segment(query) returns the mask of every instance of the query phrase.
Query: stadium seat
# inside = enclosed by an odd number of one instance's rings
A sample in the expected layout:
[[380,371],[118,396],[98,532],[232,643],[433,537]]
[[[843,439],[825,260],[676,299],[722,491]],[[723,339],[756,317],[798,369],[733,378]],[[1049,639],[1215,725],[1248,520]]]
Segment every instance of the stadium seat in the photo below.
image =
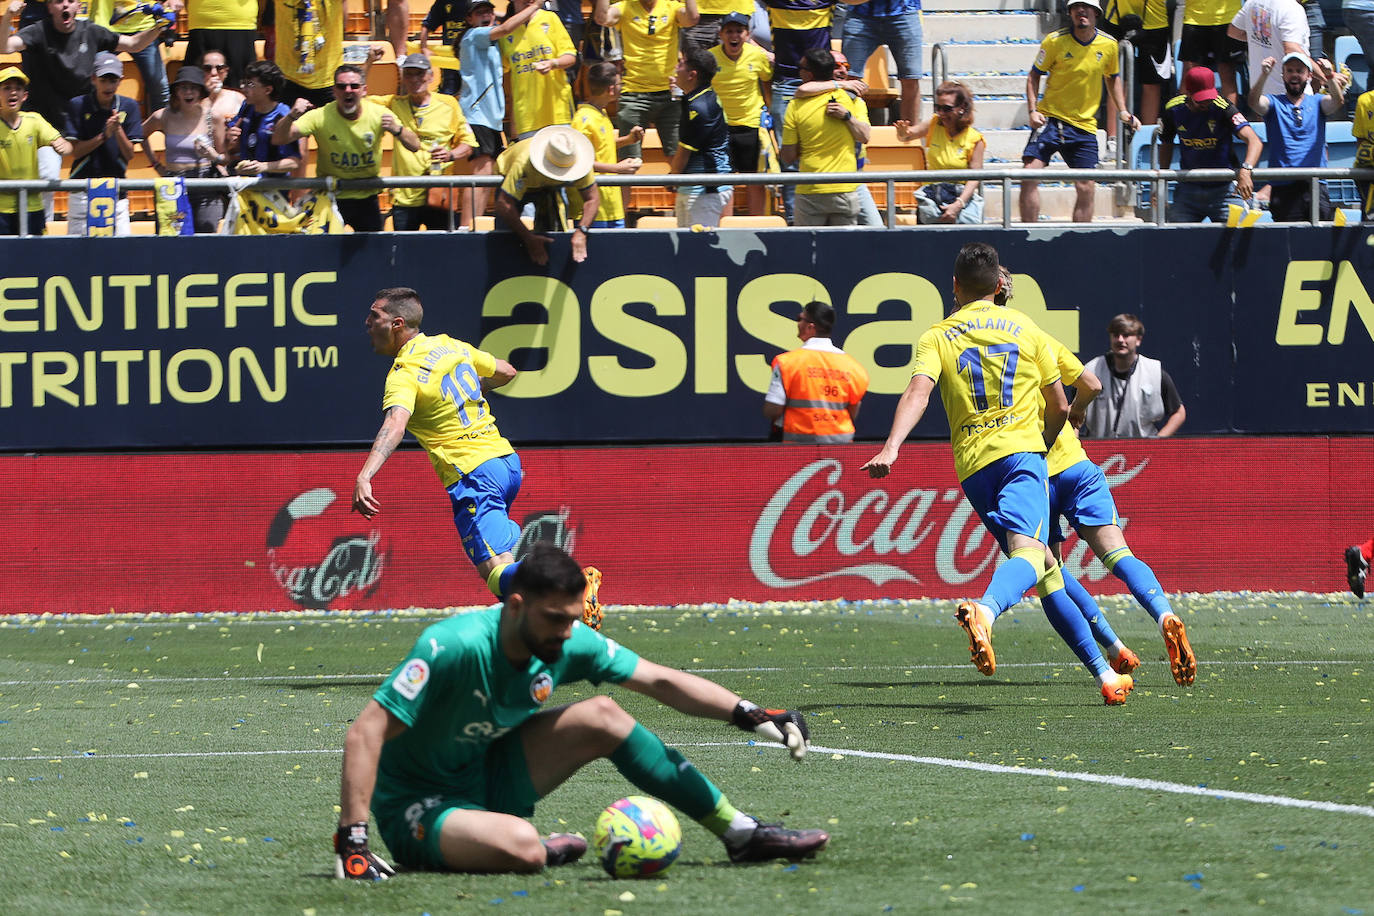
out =
[[892,85],[888,65],[888,50],[885,45],[877,47],[867,60],[863,78],[868,85],[868,90],[863,97],[865,102],[870,109],[886,110],[900,95],[900,90]]
[[635,224],[636,228],[640,228],[669,229],[678,227],[676,217],[672,216],[649,215],[640,217]]

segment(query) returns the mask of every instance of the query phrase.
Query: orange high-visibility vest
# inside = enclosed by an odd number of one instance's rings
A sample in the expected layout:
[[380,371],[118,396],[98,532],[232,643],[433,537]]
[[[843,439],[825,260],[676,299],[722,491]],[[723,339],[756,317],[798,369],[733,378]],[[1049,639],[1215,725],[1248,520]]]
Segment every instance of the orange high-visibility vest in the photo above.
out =
[[869,381],[867,372],[857,360],[844,353],[802,348],[784,353],[775,358],[773,366],[779,372],[786,400],[783,418],[783,439],[790,442],[835,443],[852,441],[855,430],[848,408],[859,403],[866,392]]

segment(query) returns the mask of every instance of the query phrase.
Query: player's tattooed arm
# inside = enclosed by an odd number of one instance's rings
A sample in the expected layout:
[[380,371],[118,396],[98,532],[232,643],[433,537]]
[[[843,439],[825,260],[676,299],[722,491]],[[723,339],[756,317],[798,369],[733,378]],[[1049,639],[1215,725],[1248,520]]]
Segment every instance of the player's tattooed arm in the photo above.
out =
[[382,425],[378,432],[368,458],[356,480],[352,503],[353,510],[370,519],[380,512],[381,505],[372,493],[371,480],[395,450],[404,436],[406,425],[411,414],[404,407],[394,406],[386,411]]

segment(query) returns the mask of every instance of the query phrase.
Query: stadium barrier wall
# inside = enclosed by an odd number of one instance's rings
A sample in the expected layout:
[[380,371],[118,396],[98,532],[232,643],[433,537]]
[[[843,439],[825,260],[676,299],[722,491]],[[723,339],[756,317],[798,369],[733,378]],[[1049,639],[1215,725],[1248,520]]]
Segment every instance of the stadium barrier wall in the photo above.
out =
[[[862,231],[593,232],[588,261],[572,264],[566,237],[556,240],[548,270],[534,268],[510,234],[351,235],[343,237],[0,240],[6,275],[0,278],[0,450],[247,447],[292,447],[371,441],[388,361],[371,353],[361,324],[374,292],[384,286],[413,285],[427,301],[426,331],[450,333],[512,360],[522,375],[493,398],[502,431],[519,443],[559,443],[751,440],[767,435],[760,408],[773,356],[794,346],[798,305],[814,298],[832,302],[841,314],[836,340],[869,367],[873,386],[859,421],[860,438],[884,436],[898,395],[907,383],[916,339],[947,309],[953,257],[973,238],[994,242],[1016,275],[1016,305],[1086,359],[1106,349],[1105,324],[1118,312],[1134,311],[1148,326],[1142,352],[1164,361],[1188,408],[1187,433],[1374,432],[1374,251],[1363,228],[1275,227],[1247,231],[1206,226],[1085,230],[973,229]],[[946,423],[937,405],[917,435],[942,437]]]
[[[79,613],[438,607],[486,604],[493,600],[461,551],[446,496],[423,452],[403,449],[373,482],[384,511],[370,522],[350,511],[352,483],[366,454],[342,451],[217,454],[0,456],[0,491],[7,495],[9,544],[0,555],[0,613]],[[511,515],[522,523],[522,544],[551,539],[605,571],[604,601],[613,604],[664,604],[805,599],[956,598],[981,595],[996,562],[996,547],[962,497],[946,443],[907,444],[892,476],[876,482],[858,469],[877,450],[873,445],[823,446],[763,445],[523,449],[525,482]],[[1225,437],[1089,443],[1089,453],[1107,472],[1133,552],[1151,564],[1167,591],[1345,590],[1342,547],[1368,536],[1374,438]],[[1065,547],[1068,566],[1095,594],[1123,590],[1071,535]]]

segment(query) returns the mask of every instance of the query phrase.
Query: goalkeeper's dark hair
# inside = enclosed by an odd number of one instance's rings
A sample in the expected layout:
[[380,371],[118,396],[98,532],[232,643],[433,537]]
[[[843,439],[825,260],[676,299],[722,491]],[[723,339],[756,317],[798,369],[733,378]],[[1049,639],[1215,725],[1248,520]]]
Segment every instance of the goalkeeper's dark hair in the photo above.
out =
[[538,541],[522,558],[511,580],[509,592],[521,594],[527,601],[550,596],[567,597],[582,597],[586,587],[586,577],[575,560],[562,549],[548,541]]
[[998,254],[994,246],[981,242],[972,242],[963,246],[956,257],[954,264],[954,277],[958,282],[964,297],[963,301],[968,302],[983,298],[995,292],[998,288],[1000,275]]
[[387,314],[402,318],[407,328],[419,329],[423,320],[423,307],[418,292],[412,288],[398,287],[379,290],[373,300],[382,300],[385,304],[382,308]]

